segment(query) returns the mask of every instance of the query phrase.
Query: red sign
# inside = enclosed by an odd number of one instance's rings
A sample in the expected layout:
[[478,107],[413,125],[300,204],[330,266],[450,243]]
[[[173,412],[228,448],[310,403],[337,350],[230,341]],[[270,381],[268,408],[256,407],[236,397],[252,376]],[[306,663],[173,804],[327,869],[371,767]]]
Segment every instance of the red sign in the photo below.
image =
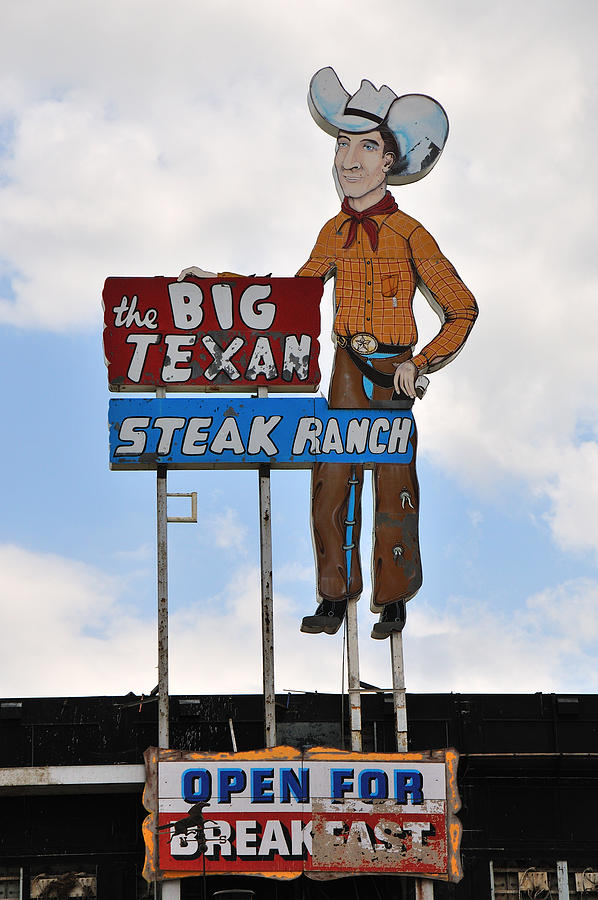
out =
[[260,385],[275,391],[308,391],[317,389],[320,378],[318,366],[320,319],[319,307],[323,286],[320,278],[258,278],[236,277],[179,281],[165,277],[111,277],[106,280],[103,293],[104,313],[104,347],[110,391],[153,391],[157,386],[176,391],[255,391]]
[[460,805],[456,780],[458,756],[453,750],[391,754],[361,754],[316,747],[303,753],[290,747],[277,747],[269,750],[212,754],[150,749],[145,753],[147,776],[144,803],[150,813],[143,826],[146,848],[145,878],[177,878],[200,874],[257,874],[286,879],[304,874],[316,878],[356,874],[402,874],[456,881],[462,877],[459,850],[461,827],[456,815]]

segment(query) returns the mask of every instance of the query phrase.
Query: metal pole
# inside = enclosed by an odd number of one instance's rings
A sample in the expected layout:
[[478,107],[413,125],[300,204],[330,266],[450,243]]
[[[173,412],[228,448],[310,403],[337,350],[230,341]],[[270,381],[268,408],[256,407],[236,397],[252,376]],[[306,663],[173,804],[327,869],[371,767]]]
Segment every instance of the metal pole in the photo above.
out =
[[357,613],[357,600],[348,600],[346,616],[347,620],[347,662],[351,736],[351,751],[361,752],[362,748],[361,696],[360,689]]
[[569,895],[568,868],[567,861],[557,861],[557,874],[558,896],[559,900],[569,900]]
[[163,465],[158,465],[157,470],[157,574],[158,596],[158,673],[159,693],[158,716],[158,746],[165,749],[169,748],[169,708],[168,685],[168,574],[167,551],[167,467]]
[[[158,464],[156,481],[157,539],[157,583],[158,605],[158,745],[160,749],[169,749],[169,698],[168,675],[168,579],[167,534],[168,521],[167,508],[167,466]],[[180,880],[175,881],[162,883],[160,894],[162,900],[180,900]],[[156,398],[165,398],[165,388],[156,388]]]
[[[397,748],[399,752],[408,752],[408,740],[405,681],[403,651],[402,632],[392,632],[390,636],[393,692],[393,700]],[[415,881],[415,894],[416,900],[433,900],[434,894],[434,883],[430,880],[418,878]]]
[[406,699],[402,636],[402,632],[392,632],[390,636],[393,695],[397,748],[398,752],[406,752],[408,748],[407,725]]
[[495,893],[495,888],[494,869],[493,862],[491,859],[489,862],[490,892],[491,890],[491,900],[496,900]]
[[433,882],[429,880],[417,878],[415,881],[415,896],[416,900],[433,900],[434,888]]
[[[157,583],[158,605],[158,683],[159,687],[158,700],[158,745],[160,749],[169,749],[169,708],[168,685],[168,572],[167,547],[167,466],[158,464],[156,485],[157,535]],[[166,387],[156,387],[156,399],[163,399],[166,395]]]
[[[259,467],[260,542],[261,584],[262,642],[263,687],[264,703],[265,744],[268,749],[276,746],[274,655],[273,593],[272,582],[272,549],[270,471],[269,465],[265,464]],[[258,390],[258,397],[267,397],[267,388],[261,386]]]

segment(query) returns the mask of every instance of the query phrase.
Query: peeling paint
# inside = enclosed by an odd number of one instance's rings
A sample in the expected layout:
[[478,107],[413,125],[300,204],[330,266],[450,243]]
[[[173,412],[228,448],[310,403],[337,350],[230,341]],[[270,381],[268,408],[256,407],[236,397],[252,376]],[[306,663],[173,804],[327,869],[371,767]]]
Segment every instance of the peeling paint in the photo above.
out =
[[[457,881],[462,877],[460,858],[461,825],[454,815],[459,803],[456,776],[458,756],[454,750],[370,755],[318,746],[302,753],[295,748],[280,746],[265,750],[231,753],[187,752],[149,749],[146,754],[147,777],[144,804],[150,813],[142,825],[147,854],[143,877],[149,880],[198,875],[205,863],[207,874],[225,873],[264,876],[287,880],[303,874],[318,880],[356,874],[390,873]],[[179,840],[176,821],[183,822],[190,805],[205,801],[205,856],[191,831]],[[185,774],[187,787],[181,794],[181,774]],[[158,824],[162,830],[159,846],[155,836]],[[265,805],[258,800],[263,793],[271,801]]]
[[103,342],[110,389],[114,391],[140,391],[162,386],[169,390],[202,391],[250,390],[263,383],[273,389],[285,392],[316,390],[320,380],[319,363],[320,302],[323,290],[322,279],[308,277],[258,279],[241,277],[234,280],[202,279],[201,285],[191,280],[182,285],[172,278],[113,278],[106,279],[103,294],[104,318]]

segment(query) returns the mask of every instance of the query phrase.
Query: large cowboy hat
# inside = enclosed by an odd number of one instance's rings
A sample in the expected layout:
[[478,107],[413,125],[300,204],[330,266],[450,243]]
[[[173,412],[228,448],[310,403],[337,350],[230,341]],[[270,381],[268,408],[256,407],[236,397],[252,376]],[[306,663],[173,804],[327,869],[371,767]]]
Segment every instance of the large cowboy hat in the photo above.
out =
[[420,94],[408,94],[398,97],[386,84],[377,90],[369,80],[362,80],[359,90],[352,96],[344,89],[334,70],[330,66],[317,71],[311,80],[308,95],[308,106],[315,121],[327,133],[336,137],[341,130],[350,133],[364,133],[374,130],[384,123],[392,133],[397,143],[401,157],[398,171],[391,170],[387,178],[388,184],[404,184],[420,180],[432,169],[440,156],[448,135],[448,118],[442,106],[431,97]]

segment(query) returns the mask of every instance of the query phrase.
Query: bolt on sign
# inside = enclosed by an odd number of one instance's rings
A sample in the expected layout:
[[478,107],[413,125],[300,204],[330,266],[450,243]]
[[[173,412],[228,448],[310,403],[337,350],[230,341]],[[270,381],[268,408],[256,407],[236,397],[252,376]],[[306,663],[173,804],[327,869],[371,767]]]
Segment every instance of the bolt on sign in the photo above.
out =
[[104,352],[108,367],[109,386],[112,391],[150,391],[163,386],[172,391],[255,391],[257,386],[266,386],[273,391],[308,391],[316,389],[320,379],[318,366],[320,319],[319,306],[323,290],[322,280],[318,278],[251,278],[239,277],[179,281],[165,277],[111,277],[106,280],[103,293],[104,317]]
[[458,756],[454,750],[384,754],[362,754],[318,747],[304,752],[282,745],[268,750],[216,754],[148,748],[145,755],[146,773],[144,804],[149,813],[143,825],[146,850],[144,876],[148,881],[197,875],[205,870],[206,874],[263,875],[280,879],[293,879],[302,873],[317,880],[359,874],[401,874],[458,882],[462,876],[460,857],[461,824],[455,815],[461,807],[456,780]]

